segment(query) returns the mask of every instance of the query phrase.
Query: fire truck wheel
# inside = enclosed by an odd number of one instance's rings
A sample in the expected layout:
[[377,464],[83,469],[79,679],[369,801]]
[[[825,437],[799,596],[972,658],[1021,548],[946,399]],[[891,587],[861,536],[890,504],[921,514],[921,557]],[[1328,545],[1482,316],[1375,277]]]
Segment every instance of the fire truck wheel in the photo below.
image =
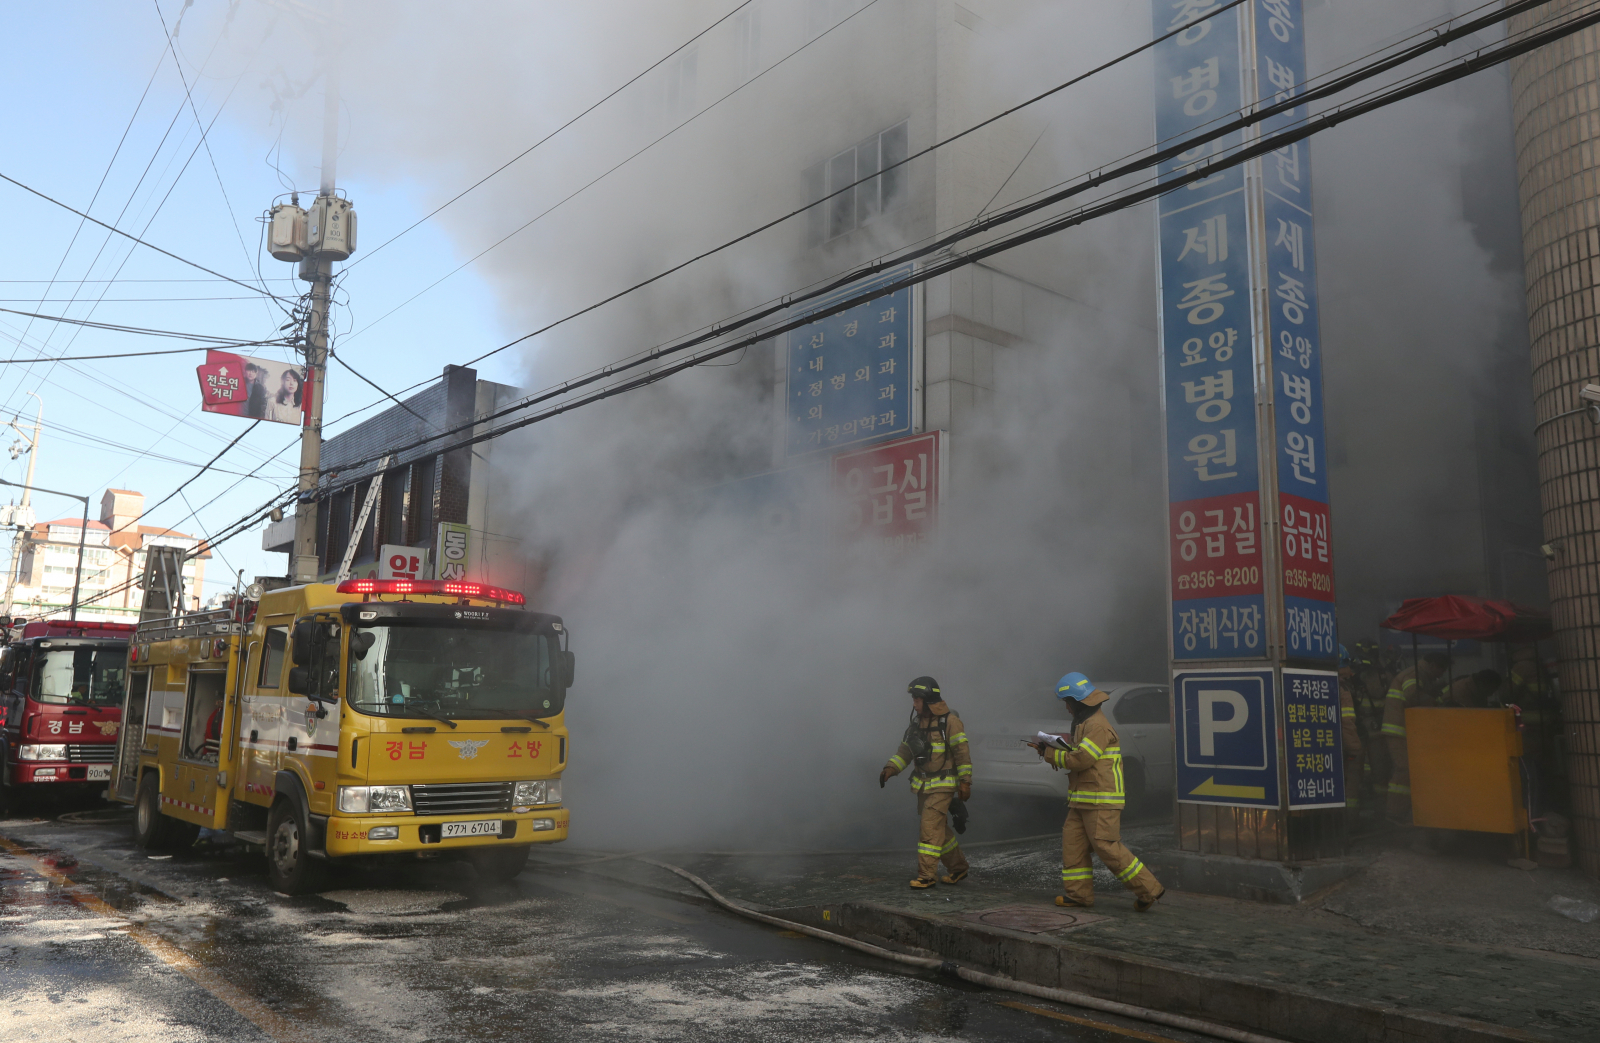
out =
[[512,848],[479,850],[472,853],[471,860],[480,879],[487,883],[503,883],[511,881],[524,869],[528,860],[532,845],[519,845]]
[[136,795],[134,824],[136,842],[139,847],[150,850],[166,850],[182,839],[174,827],[184,825],[162,814],[158,773],[152,771],[142,774]]
[[269,815],[267,830],[267,855],[269,880],[274,889],[289,895],[305,894],[315,889],[317,868],[306,847],[309,829],[297,802],[287,799],[281,799],[274,804]]

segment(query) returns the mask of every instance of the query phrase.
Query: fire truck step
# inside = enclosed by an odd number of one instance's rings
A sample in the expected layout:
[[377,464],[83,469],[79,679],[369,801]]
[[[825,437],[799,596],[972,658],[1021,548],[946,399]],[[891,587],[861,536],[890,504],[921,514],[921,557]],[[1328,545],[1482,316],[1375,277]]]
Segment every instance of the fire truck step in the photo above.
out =
[[244,843],[262,846],[266,845],[267,838],[265,831],[248,831],[241,830],[232,832],[233,838]]

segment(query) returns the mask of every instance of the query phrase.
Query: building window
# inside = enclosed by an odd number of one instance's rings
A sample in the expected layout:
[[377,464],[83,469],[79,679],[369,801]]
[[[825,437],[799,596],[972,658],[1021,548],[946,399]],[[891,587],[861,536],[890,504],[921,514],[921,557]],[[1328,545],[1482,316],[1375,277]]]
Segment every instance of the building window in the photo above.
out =
[[407,498],[408,471],[404,468],[396,468],[384,474],[381,495],[381,544],[405,545],[405,522]]
[[[904,121],[836,155],[806,172],[807,190],[812,200],[824,200],[811,211],[812,241],[820,242],[838,238],[904,205],[908,194],[907,168],[903,166],[885,169],[905,160],[908,155],[908,128]],[[839,191],[859,181],[853,191]]]
[[326,542],[327,554],[325,562],[325,571],[335,571],[341,563],[350,539],[352,519],[352,505],[354,490],[348,489],[335,494],[326,501],[328,517],[328,537]]
[[663,97],[666,117],[670,121],[682,120],[693,114],[696,109],[698,52],[696,47],[689,47],[673,62],[667,66]]

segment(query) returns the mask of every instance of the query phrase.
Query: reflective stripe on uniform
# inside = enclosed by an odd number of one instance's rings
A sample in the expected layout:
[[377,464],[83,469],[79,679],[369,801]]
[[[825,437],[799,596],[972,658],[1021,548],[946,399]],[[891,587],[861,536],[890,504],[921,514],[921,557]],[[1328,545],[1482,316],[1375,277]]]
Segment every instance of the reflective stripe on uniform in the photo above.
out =
[[918,854],[926,856],[936,858],[941,855],[941,849],[940,845],[923,843],[918,842],[917,846]]
[[968,738],[965,732],[960,732],[950,736],[948,741],[952,745],[962,744],[968,742]]
[[930,753],[943,754],[946,750],[945,743],[940,741],[932,741],[930,744]]
[[972,765],[968,764],[963,765],[958,765],[956,770],[958,777],[970,777],[972,773]]
[[948,854],[954,851],[958,848],[958,842],[956,838],[952,837],[940,849],[940,854]]
[[1061,874],[1063,881],[1074,880],[1090,880],[1093,876],[1093,872],[1092,867],[1079,867],[1069,868],[1063,867]]
[[1101,748],[1090,740],[1085,739],[1080,742],[1080,748],[1087,750],[1097,759],[1105,752]]
[[1116,874],[1116,878],[1125,884],[1132,880],[1143,868],[1143,863],[1137,858],[1136,858],[1123,870]]
[[954,777],[943,777],[925,778],[913,776],[911,780],[911,787],[914,791],[925,792],[940,790],[953,790],[958,785]]
[[1052,753],[1052,761],[1055,766],[1059,768],[1066,767],[1065,759],[1067,755],[1067,751],[1061,750],[1054,750]]
[[1124,794],[1117,792],[1078,790],[1069,790],[1069,803],[1114,804],[1123,804],[1125,800]]
[[1392,782],[1390,782],[1387,788],[1389,793],[1393,795],[1400,795],[1409,796],[1411,792],[1410,786]]
[[1381,728],[1382,734],[1395,736],[1404,738],[1406,735],[1406,727],[1402,724],[1384,723]]
[[904,769],[906,762],[903,758],[896,754],[889,759],[888,764],[894,768],[897,772]]
[[1356,710],[1352,707],[1341,707],[1340,714],[1342,718],[1348,718],[1352,719],[1356,717]]

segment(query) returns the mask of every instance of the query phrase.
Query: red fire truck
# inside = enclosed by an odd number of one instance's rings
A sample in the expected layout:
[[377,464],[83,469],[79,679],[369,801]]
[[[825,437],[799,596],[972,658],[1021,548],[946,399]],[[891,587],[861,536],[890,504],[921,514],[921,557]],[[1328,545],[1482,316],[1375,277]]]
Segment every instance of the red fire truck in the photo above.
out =
[[46,784],[58,792],[100,792],[109,780],[121,719],[131,624],[94,621],[42,620],[26,624],[20,636],[5,647],[0,659],[0,808],[26,793],[41,792]]

